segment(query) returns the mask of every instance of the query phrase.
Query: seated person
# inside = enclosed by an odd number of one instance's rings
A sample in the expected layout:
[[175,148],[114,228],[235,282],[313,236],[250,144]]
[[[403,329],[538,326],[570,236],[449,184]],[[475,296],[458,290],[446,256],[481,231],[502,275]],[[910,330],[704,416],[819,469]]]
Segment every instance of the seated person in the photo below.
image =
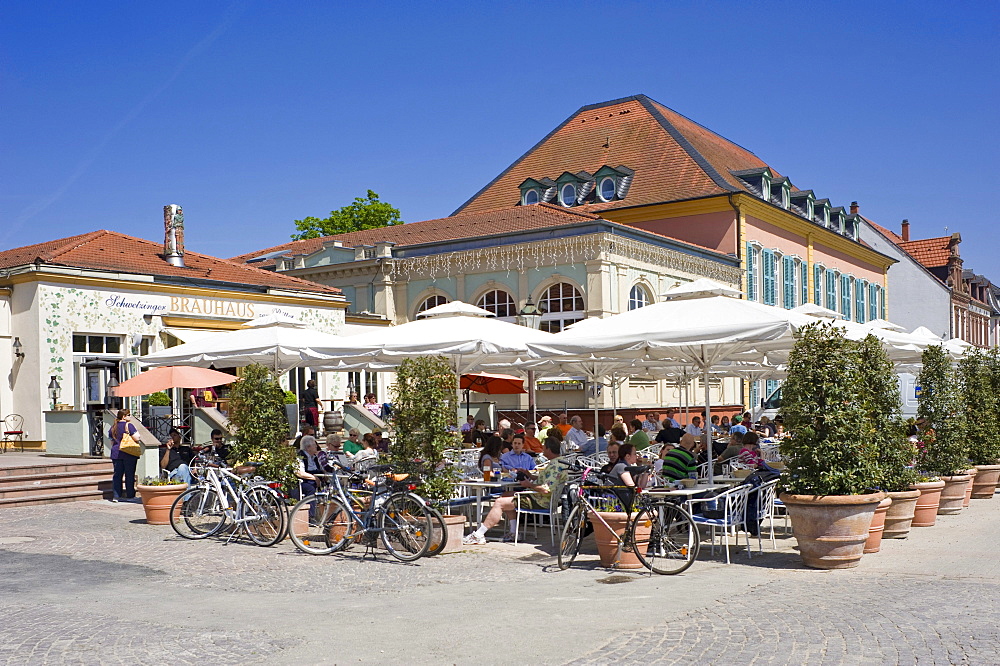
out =
[[210,453],[214,454],[224,461],[227,461],[229,456],[229,449],[224,442],[223,432],[219,429],[213,429],[211,432],[211,446]]
[[326,449],[319,454],[320,460],[323,467],[329,471],[334,469],[331,463],[334,461],[343,467],[350,468],[352,456],[343,451],[340,436],[335,434],[329,434],[326,439]]
[[378,452],[375,448],[375,437],[370,433],[366,433],[362,439],[362,449],[355,454],[353,460],[353,466],[365,460],[377,460],[379,456]]
[[760,423],[754,430],[763,438],[773,437],[776,432],[775,424],[770,421],[767,416],[761,416]]
[[715,461],[715,473],[720,474],[722,470],[721,463],[737,458],[744,445],[744,439],[752,433],[745,434],[737,432],[730,434],[730,439],[729,444],[717,457]]
[[662,476],[667,480],[672,481],[688,478],[698,470],[697,455],[705,445],[690,434],[684,434],[681,439],[678,446],[665,454],[663,458]]
[[536,480],[525,480],[521,482],[522,488],[534,491],[539,494],[519,498],[513,495],[506,495],[497,499],[477,530],[473,531],[462,540],[464,545],[486,544],[485,533],[500,522],[502,517],[508,521],[508,529],[503,541],[513,541],[513,531],[511,522],[516,516],[516,503],[519,499],[536,509],[549,509],[551,501],[559,501],[563,488],[569,480],[569,464],[560,459],[560,442],[548,437],[543,454],[549,462],[538,474]]
[[614,486],[644,487],[648,480],[648,473],[639,474],[637,478],[633,478],[633,473],[637,473],[643,469],[649,469],[645,466],[638,467],[638,456],[635,447],[630,444],[625,444],[618,450],[618,460],[607,474],[609,482]]
[[515,474],[520,471],[526,473],[534,471],[536,466],[534,457],[524,451],[524,435],[517,434],[513,436],[512,445],[512,450],[501,455],[500,459],[501,465],[504,470],[508,470]]
[[[609,459],[608,463],[601,467],[600,472],[603,474],[608,474],[612,470],[619,460],[619,451],[621,446],[624,446],[615,441],[610,441],[606,451]],[[613,432],[616,428],[612,428]]]
[[755,433],[748,433],[744,438],[742,447],[737,457],[738,461],[744,464],[755,468],[763,462],[759,444],[759,439]]
[[169,431],[168,439],[160,447],[160,470],[167,472],[167,479],[178,479],[188,484],[193,483],[189,465],[194,453],[190,447],[182,443],[181,434],[175,427]]
[[483,470],[488,468],[492,471],[496,467],[500,466],[500,460],[502,453],[503,440],[498,436],[492,434],[487,440],[480,453],[477,465],[479,470]]
[[642,420],[632,419],[630,424],[633,434],[628,438],[628,443],[634,446],[637,450],[648,447],[650,443],[649,435],[643,428]]
[[300,481],[301,494],[303,497],[314,494],[318,489],[320,482],[316,475],[327,473],[319,459],[318,445],[314,441],[306,443],[302,449],[297,453],[298,463],[295,474]]
[[662,428],[657,434],[655,438],[655,442],[663,444],[667,443],[678,444],[684,433],[682,429],[674,427],[670,419],[664,419],[662,422]]
[[606,431],[603,425],[598,424],[597,429],[598,434],[597,438],[591,438],[581,446],[578,454],[588,456],[606,450],[607,446]]
[[748,431],[747,426],[741,423],[742,419],[742,415],[735,415],[732,419],[732,424],[729,430],[730,434],[737,432],[747,433]]
[[306,443],[311,443],[316,444],[318,449],[318,442],[315,437],[315,429],[312,425],[306,424],[301,426],[301,436],[297,440],[299,450],[304,450]]
[[524,446],[526,451],[532,454],[542,454],[543,448],[541,441],[536,437],[537,427],[534,423],[527,423],[524,428]]
[[351,428],[348,432],[348,438],[343,443],[343,451],[351,456],[353,456],[358,453],[362,448],[360,431],[356,428]]

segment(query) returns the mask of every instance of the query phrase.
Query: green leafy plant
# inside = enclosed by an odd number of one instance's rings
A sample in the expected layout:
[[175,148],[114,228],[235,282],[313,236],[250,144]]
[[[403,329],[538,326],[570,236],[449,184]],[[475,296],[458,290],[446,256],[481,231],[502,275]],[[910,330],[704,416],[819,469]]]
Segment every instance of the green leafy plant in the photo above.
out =
[[858,396],[860,352],[857,344],[845,338],[842,331],[825,322],[802,327],[796,334],[796,341],[788,360],[788,376],[782,388],[784,423],[791,436],[781,443],[781,452],[787,459],[787,479],[783,479],[784,490],[796,494],[837,495],[863,494],[876,488],[880,480],[880,470],[867,432],[858,426],[868,423],[869,415]]
[[314,238],[402,224],[399,210],[387,203],[380,200],[378,194],[371,190],[367,190],[366,198],[358,197],[350,204],[337,210],[331,211],[330,216],[326,218],[307,217],[293,222],[299,233],[290,236],[295,240]]
[[395,432],[395,440],[390,449],[390,461],[398,470],[419,473],[423,479],[418,492],[431,501],[445,501],[453,496],[457,475],[453,467],[446,464],[444,450],[458,445],[458,434],[448,432],[447,428],[455,415],[454,403],[457,387],[455,375],[445,358],[438,356],[424,356],[404,360],[397,369],[396,382],[391,386],[393,412],[392,421]]
[[858,385],[857,398],[865,414],[865,419],[860,425],[860,431],[872,446],[877,466],[878,481],[876,486],[887,491],[904,491],[917,480],[918,474],[912,467],[917,455],[916,446],[908,439],[906,426],[902,418],[897,376],[881,342],[873,336],[869,335],[858,343]]
[[961,404],[958,387],[950,361],[941,345],[934,345],[927,348],[922,355],[923,366],[918,379],[921,390],[918,400],[918,425],[920,438],[918,464],[921,470],[943,476],[953,476],[969,468],[968,449],[965,443],[965,426],[959,413]]
[[266,479],[280,482],[289,490],[296,482],[294,472],[296,462],[294,449],[287,445],[288,425],[284,408],[285,394],[277,380],[265,366],[255,364],[245,367],[241,381],[234,384],[231,390],[229,408],[229,420],[236,430],[230,456],[234,460],[242,463],[261,462],[258,473]]
[[183,485],[185,482],[177,478],[153,477],[144,477],[140,482],[139,480],[138,485],[149,486]]
[[292,404],[297,404],[298,400],[296,396],[293,392],[289,390],[285,390],[282,397],[283,403],[287,405]]
[[150,394],[147,399],[147,403],[151,406],[167,406],[171,405],[171,400],[169,396],[166,392],[161,391]]
[[964,354],[958,365],[958,377],[962,402],[962,417],[965,439],[971,461],[976,465],[995,465],[1000,459],[1000,433],[997,429],[1000,424],[998,417],[998,396],[994,389],[992,359],[996,351],[988,353],[978,348],[972,347]]

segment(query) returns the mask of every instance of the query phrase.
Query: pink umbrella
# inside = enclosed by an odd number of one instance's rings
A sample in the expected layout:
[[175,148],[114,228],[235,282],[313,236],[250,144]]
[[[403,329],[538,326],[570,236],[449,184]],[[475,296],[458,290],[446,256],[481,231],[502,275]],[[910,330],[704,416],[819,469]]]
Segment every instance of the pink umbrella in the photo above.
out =
[[115,393],[115,397],[126,397],[151,394],[155,392],[173,388],[198,388],[209,387],[227,384],[237,381],[238,377],[210,369],[190,366],[161,366],[144,372],[120,384]]

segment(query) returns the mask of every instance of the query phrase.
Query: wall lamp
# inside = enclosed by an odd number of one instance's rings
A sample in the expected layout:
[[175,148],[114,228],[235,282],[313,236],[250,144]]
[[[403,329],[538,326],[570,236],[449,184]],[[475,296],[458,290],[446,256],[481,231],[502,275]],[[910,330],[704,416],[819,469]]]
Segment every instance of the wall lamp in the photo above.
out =
[[15,357],[18,359],[22,359],[25,357],[25,353],[23,351],[23,346],[19,339],[19,337],[15,337],[12,344],[14,352]]

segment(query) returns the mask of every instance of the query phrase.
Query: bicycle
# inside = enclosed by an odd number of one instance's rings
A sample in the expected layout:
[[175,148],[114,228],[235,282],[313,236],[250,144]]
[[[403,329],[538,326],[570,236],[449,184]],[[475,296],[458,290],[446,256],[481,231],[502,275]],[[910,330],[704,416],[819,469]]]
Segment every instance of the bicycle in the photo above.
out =
[[[401,561],[411,562],[427,554],[432,542],[432,511],[424,499],[412,493],[415,485],[407,481],[404,475],[391,475],[391,466],[382,465],[369,468],[379,479],[370,495],[363,500],[345,490],[339,474],[319,475],[330,480],[328,486],[314,494],[300,500],[290,512],[290,538],[297,548],[307,554],[322,555],[345,550],[353,541],[364,541],[369,548],[374,548],[376,538],[380,538],[384,547],[392,556]],[[349,474],[349,483],[362,482],[365,478],[334,463],[338,469]]]
[[230,539],[243,530],[255,544],[266,547],[274,545],[284,538],[288,522],[287,510],[282,496],[272,485],[260,480],[252,481],[221,466],[208,465],[198,468],[197,476],[200,482],[180,495],[173,503],[171,511],[171,526],[180,537],[196,540],[202,539],[221,533],[229,522],[239,528],[230,535]]
[[[567,569],[578,555],[588,520],[598,519],[617,540],[616,564],[620,559],[621,552],[632,550],[642,565],[655,574],[674,575],[683,572],[693,564],[700,550],[700,535],[696,524],[688,512],[681,506],[679,498],[662,497],[654,498],[637,488],[627,488],[635,493],[633,506],[625,502],[628,513],[637,508],[634,518],[630,518],[623,535],[619,536],[611,529],[585,495],[585,489],[620,490],[626,487],[587,485],[587,477],[594,470],[582,467],[582,475],[572,500],[574,489],[570,489],[572,505],[560,539],[557,564],[561,570]],[[643,533],[648,529],[648,537]]]

